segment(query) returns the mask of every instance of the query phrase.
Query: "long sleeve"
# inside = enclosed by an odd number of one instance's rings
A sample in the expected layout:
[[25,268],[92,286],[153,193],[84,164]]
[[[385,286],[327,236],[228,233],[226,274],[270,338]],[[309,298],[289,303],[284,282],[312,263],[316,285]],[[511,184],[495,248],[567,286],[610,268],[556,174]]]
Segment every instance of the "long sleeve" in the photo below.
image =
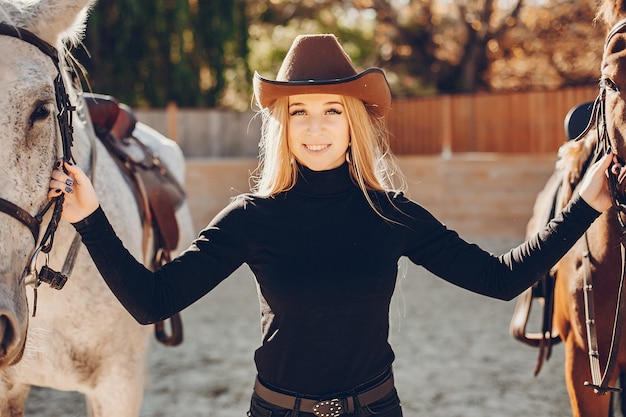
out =
[[180,256],[154,273],[143,267],[122,246],[103,213],[99,210],[76,226],[108,285],[128,310],[142,323],[158,321],[180,310],[204,295],[245,262],[255,276],[260,304],[261,346],[254,352],[259,378],[268,383],[291,391],[323,396],[350,389],[381,374],[391,366],[395,356],[388,340],[390,301],[395,288],[399,260],[403,255],[449,282],[475,292],[503,299],[511,299],[533,283],[566,253],[599,214],[579,198],[574,201],[538,235],[502,256],[496,256],[462,239],[418,204],[399,194],[371,192],[369,201],[351,180],[348,163],[333,170],[319,172],[301,168],[299,179],[293,189],[273,197],[239,196],[209,224]]
[[436,221],[428,222],[430,230],[425,234],[427,238],[419,240],[409,255],[413,262],[420,264],[435,274],[454,284],[472,291],[492,297],[506,300],[510,300],[532,285],[555,264],[576,242],[591,224],[600,214],[579,197],[573,200],[540,232],[510,251],[497,257],[472,244],[468,244],[455,233]]
[[228,216],[230,210],[226,210],[212,222],[184,252],[157,271],[153,272],[137,261],[125,247],[113,229],[103,210],[99,208],[83,221],[74,224],[98,269],[113,293],[138,322],[146,324],[162,320],[185,308],[204,295],[216,286],[243,263],[245,249],[241,241],[242,230],[237,221],[231,221]]

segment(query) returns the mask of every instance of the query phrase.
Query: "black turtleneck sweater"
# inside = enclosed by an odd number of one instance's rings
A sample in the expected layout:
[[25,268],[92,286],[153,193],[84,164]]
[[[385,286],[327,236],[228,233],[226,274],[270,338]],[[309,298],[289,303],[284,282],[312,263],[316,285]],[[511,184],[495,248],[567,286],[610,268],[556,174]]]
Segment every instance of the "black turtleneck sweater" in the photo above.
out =
[[376,192],[369,193],[380,213],[371,208],[360,190],[350,179],[348,165],[344,165],[332,170],[316,172],[301,167],[296,187],[272,198],[263,198],[248,194],[238,196],[202,230],[190,247],[177,258],[154,273],[143,267],[124,249],[101,209],[75,225],[104,279],[120,301],[140,323],[153,323],[171,316],[205,295],[244,263],[250,267],[258,283],[263,339],[254,356],[260,379],[284,390],[319,396],[346,391],[376,377],[390,367],[395,356],[388,342],[388,310],[395,285],[399,258],[404,256],[453,284],[484,295],[509,300],[530,286],[561,258],[599,214],[578,197],[542,232],[508,253],[497,257],[463,240],[420,206],[403,196]]

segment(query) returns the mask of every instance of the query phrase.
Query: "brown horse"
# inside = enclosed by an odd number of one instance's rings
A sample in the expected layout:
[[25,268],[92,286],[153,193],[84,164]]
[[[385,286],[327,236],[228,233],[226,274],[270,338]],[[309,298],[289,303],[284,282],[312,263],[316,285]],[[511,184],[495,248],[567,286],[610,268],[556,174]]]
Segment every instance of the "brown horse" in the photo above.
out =
[[578,138],[563,145],[559,151],[559,157],[554,174],[536,201],[533,217],[528,225],[528,235],[543,227],[547,211],[561,208],[569,201],[589,164],[604,152],[613,152],[619,161],[610,168],[609,181],[614,202],[613,207],[597,219],[586,233],[555,267],[552,333],[547,334],[546,341],[555,336],[561,337],[565,348],[565,378],[574,417],[607,417],[611,409],[611,392],[619,392],[614,387],[619,384],[619,375],[626,373],[626,333],[623,329],[626,313],[626,283],[624,279],[626,264],[626,95],[626,1],[605,0],[599,9],[598,20],[604,22],[608,28],[601,68],[600,92],[593,105],[592,117],[587,128]]

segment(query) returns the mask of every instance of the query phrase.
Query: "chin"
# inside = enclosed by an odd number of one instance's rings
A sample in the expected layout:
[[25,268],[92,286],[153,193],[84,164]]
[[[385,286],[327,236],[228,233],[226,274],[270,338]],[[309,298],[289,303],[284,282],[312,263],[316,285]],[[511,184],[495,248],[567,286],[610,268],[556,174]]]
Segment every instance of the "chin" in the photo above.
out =
[[329,170],[337,168],[342,165],[345,161],[336,161],[332,163],[317,161],[311,161],[307,162],[302,162],[302,164],[313,171],[322,171]]

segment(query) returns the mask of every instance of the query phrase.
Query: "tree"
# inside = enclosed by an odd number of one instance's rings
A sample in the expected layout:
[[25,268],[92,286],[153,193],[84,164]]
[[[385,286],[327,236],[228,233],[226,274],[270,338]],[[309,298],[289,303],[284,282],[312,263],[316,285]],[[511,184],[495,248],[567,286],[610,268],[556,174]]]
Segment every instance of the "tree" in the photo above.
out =
[[[601,38],[593,26],[593,0],[566,1],[560,0],[545,0],[524,4],[523,0],[462,0],[452,1],[326,0],[304,1],[297,5],[291,0],[274,0],[266,5],[256,20],[265,30],[257,30],[251,39],[271,38],[274,45],[282,45],[276,33],[293,37],[293,28],[302,27],[299,32],[327,28],[345,38],[346,32],[361,35],[361,42],[348,36],[349,43],[359,45],[370,42],[365,54],[357,55],[357,60],[384,67],[396,96],[411,96],[428,94],[504,90],[524,90],[586,83],[593,77],[601,48],[595,46]],[[342,20],[356,11],[362,16],[368,16],[372,23],[349,29]],[[589,44],[595,53],[581,48],[580,44]],[[575,27],[573,32],[564,30]],[[574,60],[579,65],[570,65]]]
[[84,43],[86,51],[76,51],[76,55],[87,71],[88,79],[93,91],[113,95],[123,102],[135,106],[164,106],[169,102],[175,102],[182,106],[217,106],[227,99],[229,88],[248,91],[248,85],[240,83],[242,79],[250,80],[250,72],[246,66],[247,46],[247,22],[244,0],[159,0],[136,2],[129,2],[117,0],[100,0],[90,16]]
[[595,0],[572,2],[551,2],[538,7],[526,7],[515,25],[501,38],[488,45],[489,51],[490,66],[485,75],[492,90],[512,90],[545,88],[554,89],[565,86],[594,85],[599,77],[605,31],[594,23],[596,9]]
[[248,109],[250,104],[252,68],[269,77],[273,77],[293,39],[297,34],[329,32],[337,34],[358,67],[378,66],[384,68],[396,97],[482,91],[524,90],[586,84],[597,80],[603,36],[593,24],[595,0],[535,0],[527,4],[520,0],[276,0],[266,2],[247,0],[161,0],[134,2],[115,0],[99,0],[90,18],[84,43],[90,56],[79,50],[75,54],[87,70],[93,91],[110,94],[133,106],[163,106],[172,101],[182,106],[224,107],[241,110]]

